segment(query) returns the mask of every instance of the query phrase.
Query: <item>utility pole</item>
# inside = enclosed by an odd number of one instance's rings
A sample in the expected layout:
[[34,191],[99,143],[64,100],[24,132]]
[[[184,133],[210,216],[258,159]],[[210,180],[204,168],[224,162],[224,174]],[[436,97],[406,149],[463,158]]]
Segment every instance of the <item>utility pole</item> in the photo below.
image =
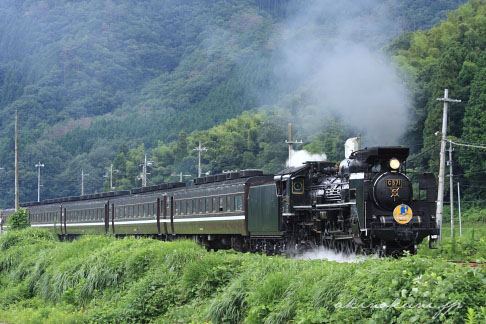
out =
[[113,164],[110,164],[110,190],[114,189],[113,184]]
[[17,211],[19,207],[19,175],[18,171],[19,167],[18,152],[18,110],[16,110],[15,113],[15,211]]
[[142,181],[142,187],[146,187],[147,185],[147,175],[150,173],[147,173],[147,167],[153,165],[153,161],[147,161],[147,155],[145,154],[144,158],[144,162],[145,163],[141,164],[142,168],[142,173],[140,176],[140,177]]
[[460,184],[458,181],[457,185],[458,205],[459,220],[459,224],[460,236],[462,236],[462,227],[461,210],[461,206],[460,189]]
[[40,181],[41,177],[41,173],[40,171],[41,167],[44,167],[44,164],[41,164],[40,160],[35,166],[38,170],[38,195],[37,202],[40,202],[40,188],[41,186]]
[[[120,171],[118,170],[113,170],[113,164],[111,164],[110,167],[109,171],[110,185],[110,190],[116,189],[115,188],[113,185],[113,173],[117,173]],[[109,176],[107,175],[102,176],[105,178]]]
[[298,141],[293,141],[292,129],[292,125],[290,122],[288,125],[288,140],[284,141],[288,144],[288,150],[289,148],[288,155],[288,165],[290,168],[291,162],[291,156],[293,148],[293,144],[301,144],[303,143],[302,140]]
[[183,177],[190,177],[193,175],[187,174],[183,174],[183,172],[180,172],[179,177],[180,175],[180,182],[183,182]]
[[453,99],[448,98],[448,89],[444,89],[444,98],[437,98],[438,101],[442,101],[444,102],[441,141],[440,155],[439,176],[438,195],[437,204],[437,214],[436,212],[437,225],[439,228],[439,241],[441,240],[442,232],[443,201],[444,197],[444,190],[445,156],[446,137],[447,127],[447,118],[448,102],[461,102],[461,100]]
[[84,171],[84,169],[82,169],[81,187],[81,196],[85,195],[84,194],[84,178],[85,176],[89,176],[89,174],[85,174]]
[[450,204],[451,224],[451,237],[454,237],[454,213],[453,192],[453,179],[452,158],[452,150],[453,150],[451,141],[449,141],[449,160],[448,162],[450,175],[449,173],[450,181]]
[[207,148],[205,147],[201,147],[201,143],[199,140],[199,144],[198,147],[194,148],[193,150],[198,152],[198,178],[200,178],[202,173],[201,164],[201,152],[203,151],[207,151]]

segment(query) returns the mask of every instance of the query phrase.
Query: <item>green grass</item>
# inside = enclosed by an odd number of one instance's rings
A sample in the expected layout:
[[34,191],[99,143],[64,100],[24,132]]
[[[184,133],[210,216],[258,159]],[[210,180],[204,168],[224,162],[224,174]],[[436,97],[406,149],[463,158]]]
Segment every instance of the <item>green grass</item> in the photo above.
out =
[[454,241],[452,238],[450,224],[443,224],[442,239],[437,249],[428,249],[428,242],[426,241],[422,243],[418,251],[418,254],[424,256],[444,258],[448,260],[470,261],[479,262],[486,262],[486,224],[479,222],[463,224],[462,236],[460,236],[458,224],[456,224],[454,234]]
[[[70,243],[58,242],[46,232],[36,229],[29,229],[18,232],[11,232],[0,237],[0,322],[15,323],[231,323],[466,323],[483,323],[486,319],[486,269],[464,267],[446,262],[441,257],[409,256],[398,259],[369,259],[359,263],[342,264],[321,260],[298,260],[224,251],[209,253],[190,241],[163,242],[147,239],[116,239],[103,236],[88,236]],[[441,308],[453,302],[458,304],[447,310]]]

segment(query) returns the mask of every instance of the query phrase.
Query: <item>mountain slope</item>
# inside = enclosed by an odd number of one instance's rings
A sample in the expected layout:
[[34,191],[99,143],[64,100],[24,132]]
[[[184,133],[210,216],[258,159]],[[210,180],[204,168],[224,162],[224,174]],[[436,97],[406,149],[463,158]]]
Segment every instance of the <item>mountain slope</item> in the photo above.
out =
[[[371,2],[350,10],[355,4],[348,0],[338,9],[330,2],[286,0],[205,1],[201,0],[131,1],[7,0],[0,3],[0,165],[5,171],[0,170],[1,206],[11,205],[13,194],[13,112],[19,109],[21,144],[21,201],[34,200],[36,196],[36,162],[44,162],[42,198],[79,194],[81,168],[91,175],[86,180],[88,193],[102,189],[104,172],[122,143],[132,148],[144,143],[147,150],[157,147],[157,141],[168,143],[177,139],[181,129],[186,132],[207,129],[254,107],[278,105],[296,111],[312,103],[305,91],[301,91],[305,74],[303,69],[297,77],[277,64],[283,57],[287,41],[307,35],[309,31],[316,32],[318,42],[326,43],[344,21],[365,22],[357,35],[369,39],[371,43],[382,44],[402,30],[426,27],[462,2],[458,0],[431,2],[426,0]],[[281,31],[289,30],[299,14],[305,13],[317,4],[320,11],[310,20],[312,24],[296,24],[293,36]],[[385,21],[376,28],[367,23],[371,20]],[[389,20],[401,22],[388,29]]]

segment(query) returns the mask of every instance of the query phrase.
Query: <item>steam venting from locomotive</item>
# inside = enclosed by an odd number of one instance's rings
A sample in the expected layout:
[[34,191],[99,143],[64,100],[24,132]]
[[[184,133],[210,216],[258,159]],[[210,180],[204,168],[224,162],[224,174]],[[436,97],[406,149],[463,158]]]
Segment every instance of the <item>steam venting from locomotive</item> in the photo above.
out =
[[341,252],[337,252],[323,247],[319,247],[305,252],[300,255],[296,256],[297,259],[308,260],[321,259],[325,259],[329,261],[334,261],[340,263],[355,263],[360,262],[365,260],[365,256],[361,255],[356,255],[355,253],[347,254]]
[[311,161],[326,161],[327,157],[325,153],[319,154],[313,154],[305,150],[293,150],[291,151],[291,155],[290,162],[288,159],[285,164],[291,167],[297,167],[301,166],[306,163],[304,162]]
[[401,30],[395,21],[390,21],[382,3],[374,0],[359,3],[351,0],[333,1],[327,0],[298,1],[291,12],[287,22],[283,24],[283,31],[275,37],[278,45],[274,68],[278,91],[292,94],[282,102],[291,102],[293,121],[310,134],[325,125],[330,114],[343,124],[362,134],[366,139],[366,145],[393,145],[398,143],[405,132],[409,121],[410,102],[408,92],[389,59],[370,44],[378,44],[377,36],[385,30]]

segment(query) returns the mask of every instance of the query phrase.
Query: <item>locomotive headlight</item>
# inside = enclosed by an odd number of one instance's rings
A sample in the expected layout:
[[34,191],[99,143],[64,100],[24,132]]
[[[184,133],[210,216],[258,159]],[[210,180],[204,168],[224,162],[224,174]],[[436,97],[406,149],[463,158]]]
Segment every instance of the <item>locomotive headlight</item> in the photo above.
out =
[[398,159],[394,158],[392,158],[389,163],[389,164],[391,168],[391,169],[396,170],[400,167],[400,161]]

